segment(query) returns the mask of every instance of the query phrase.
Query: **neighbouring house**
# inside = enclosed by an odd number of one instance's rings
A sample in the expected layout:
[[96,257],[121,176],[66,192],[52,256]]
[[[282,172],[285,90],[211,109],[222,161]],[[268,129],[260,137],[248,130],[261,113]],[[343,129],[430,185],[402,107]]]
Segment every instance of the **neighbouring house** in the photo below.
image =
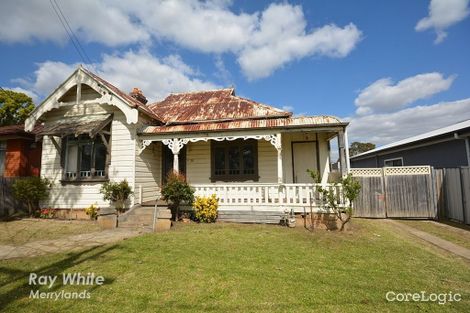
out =
[[[40,172],[42,142],[36,141],[36,137],[34,133],[29,133],[24,130],[24,125],[0,126],[0,216],[9,216],[27,210],[24,204],[14,198],[12,189],[11,187],[16,180],[28,176],[39,176]],[[38,130],[41,127],[36,127],[34,131]]]
[[131,207],[154,201],[160,197],[160,189],[168,172],[172,170],[184,173],[198,195],[216,194],[220,200],[220,210],[279,210],[294,209],[300,212],[311,206],[313,183],[306,170],[315,169],[322,175],[322,183],[327,184],[330,172],[330,140],[338,140],[339,154],[343,175],[347,170],[347,148],[346,123],[332,116],[293,117],[291,113],[237,96],[233,88],[206,91],[171,94],[162,101],[149,104],[140,90],[136,88],[128,95],[83,67],[79,68],[36,108],[26,122],[25,130],[30,131],[38,124],[43,128],[36,134],[43,138],[41,175],[54,181],[50,199],[41,206],[59,209],[72,209],[73,213],[94,203],[102,207],[107,205],[99,191],[103,182],[127,179],[135,193],[131,200]]
[[449,168],[466,166],[470,166],[470,120],[466,120],[455,124],[395,142],[354,156],[350,158],[351,167],[358,168],[401,166],[428,165],[438,168]]
[[24,130],[24,125],[12,125],[8,126],[0,126],[0,177],[12,177],[37,176],[40,174],[41,156],[41,142],[36,142],[36,138],[34,133],[29,133]]

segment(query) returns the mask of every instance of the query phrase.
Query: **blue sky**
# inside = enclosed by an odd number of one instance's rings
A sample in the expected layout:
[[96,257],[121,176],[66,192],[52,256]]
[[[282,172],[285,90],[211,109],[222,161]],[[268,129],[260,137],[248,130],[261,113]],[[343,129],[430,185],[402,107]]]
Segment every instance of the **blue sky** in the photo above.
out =
[[238,94],[264,103],[291,110],[298,115],[334,115],[350,121],[350,140],[360,140],[383,144],[470,118],[470,33],[469,0],[361,1],[232,1],[218,0],[199,2],[195,0],[179,1],[129,1],[91,0],[75,1],[55,0],[91,60],[82,60],[74,48],[49,1],[6,1],[0,4],[0,39],[1,59],[0,86],[28,92],[38,103],[76,68],[77,64],[82,63],[125,91],[139,86],[151,100],[159,100],[170,92],[176,92],[234,86]]

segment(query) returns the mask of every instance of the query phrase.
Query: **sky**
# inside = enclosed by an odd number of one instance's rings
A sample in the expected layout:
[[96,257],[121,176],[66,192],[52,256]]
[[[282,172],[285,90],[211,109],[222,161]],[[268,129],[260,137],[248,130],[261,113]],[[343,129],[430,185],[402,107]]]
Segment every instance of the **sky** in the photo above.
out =
[[[0,87],[29,93],[37,105],[81,64],[126,92],[138,86],[151,102],[161,100],[170,93],[230,87],[235,87],[237,95],[291,111],[296,115],[333,115],[350,122],[348,129],[349,141],[370,142],[381,145],[455,123],[470,118],[470,0],[405,0],[383,1],[372,0],[276,1],[183,0],[179,1],[132,0],[3,0],[0,4]],[[73,32],[69,36],[65,29],[68,25]],[[66,19],[59,19],[61,12]]]

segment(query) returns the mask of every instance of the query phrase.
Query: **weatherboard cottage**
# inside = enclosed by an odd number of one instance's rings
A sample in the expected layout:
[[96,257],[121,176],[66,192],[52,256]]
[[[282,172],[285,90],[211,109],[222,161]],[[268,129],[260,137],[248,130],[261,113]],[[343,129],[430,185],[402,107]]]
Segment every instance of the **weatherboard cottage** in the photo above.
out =
[[312,205],[317,211],[322,209],[311,203],[312,181],[306,170],[315,168],[321,175],[323,184],[327,184],[330,173],[330,140],[337,137],[341,172],[346,173],[348,165],[346,123],[332,116],[311,116],[293,117],[291,113],[237,96],[233,88],[173,94],[159,102],[149,104],[140,90],[135,89],[128,95],[108,82],[84,68],[80,67],[59,86],[35,109],[25,123],[25,131],[32,131],[37,124],[42,126],[36,135],[42,138],[41,174],[54,182],[50,198],[41,206],[77,212],[94,203],[102,207],[108,206],[99,191],[103,182],[127,179],[135,193],[131,200],[131,208],[159,199],[161,187],[168,172],[172,170],[184,173],[198,195],[216,194],[220,200],[219,210],[294,210],[300,212]]

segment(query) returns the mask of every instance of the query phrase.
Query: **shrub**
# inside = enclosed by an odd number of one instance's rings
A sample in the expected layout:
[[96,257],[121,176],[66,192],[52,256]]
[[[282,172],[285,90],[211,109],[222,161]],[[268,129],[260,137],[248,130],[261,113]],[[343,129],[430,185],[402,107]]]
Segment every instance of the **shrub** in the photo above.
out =
[[194,214],[196,220],[200,222],[211,223],[216,221],[218,213],[217,211],[218,207],[218,200],[215,194],[214,194],[209,197],[201,197],[197,196],[193,204]]
[[194,191],[189,185],[186,181],[185,176],[179,173],[172,172],[168,174],[166,183],[163,187],[161,192],[162,194],[162,198],[166,201],[171,201],[170,206],[174,220],[179,220],[179,207],[181,203],[185,203],[191,206],[194,200]]
[[90,219],[94,220],[96,219],[98,215],[99,207],[97,205],[93,204],[86,208],[85,207],[85,212],[90,218]]
[[101,188],[99,192],[103,194],[103,199],[106,201],[111,201],[115,208],[118,213],[123,211],[125,207],[126,202],[133,193],[133,192],[126,179],[119,182],[105,182]]
[[52,186],[52,184],[47,178],[35,177],[29,177],[16,180],[12,185],[13,195],[18,201],[23,201],[27,204],[29,213],[32,216],[39,207],[39,201],[45,200],[49,197],[49,193]]

